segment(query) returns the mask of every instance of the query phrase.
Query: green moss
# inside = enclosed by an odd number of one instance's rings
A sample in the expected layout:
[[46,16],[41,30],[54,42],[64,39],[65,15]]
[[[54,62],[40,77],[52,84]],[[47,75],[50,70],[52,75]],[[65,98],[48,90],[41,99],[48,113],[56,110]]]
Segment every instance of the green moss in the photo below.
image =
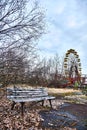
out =
[[83,122],[86,127],[87,125],[87,119],[85,119],[81,122]]
[[86,87],[82,89],[82,93],[87,96],[87,85]]

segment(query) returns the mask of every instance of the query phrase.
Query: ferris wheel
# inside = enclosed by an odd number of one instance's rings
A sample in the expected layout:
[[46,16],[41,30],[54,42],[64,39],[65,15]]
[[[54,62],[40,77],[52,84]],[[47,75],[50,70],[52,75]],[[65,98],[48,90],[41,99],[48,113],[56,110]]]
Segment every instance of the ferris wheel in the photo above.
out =
[[67,51],[65,55],[64,62],[64,72],[66,77],[72,78],[76,79],[75,78],[78,80],[80,80],[81,74],[81,66],[80,59],[78,53],[73,49],[71,49]]

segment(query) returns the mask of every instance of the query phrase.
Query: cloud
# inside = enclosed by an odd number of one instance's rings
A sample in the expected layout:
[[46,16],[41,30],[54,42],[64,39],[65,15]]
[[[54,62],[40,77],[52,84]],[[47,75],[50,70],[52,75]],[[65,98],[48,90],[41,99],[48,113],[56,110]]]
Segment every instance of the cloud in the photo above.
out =
[[41,39],[39,44],[40,48],[42,48],[46,50],[46,49],[50,51],[54,49],[55,47],[60,45],[60,39],[62,38],[60,38],[62,34],[62,32],[59,28],[58,30],[55,25],[51,23],[49,23],[48,27],[49,25],[49,28],[48,33],[44,35],[45,36]]

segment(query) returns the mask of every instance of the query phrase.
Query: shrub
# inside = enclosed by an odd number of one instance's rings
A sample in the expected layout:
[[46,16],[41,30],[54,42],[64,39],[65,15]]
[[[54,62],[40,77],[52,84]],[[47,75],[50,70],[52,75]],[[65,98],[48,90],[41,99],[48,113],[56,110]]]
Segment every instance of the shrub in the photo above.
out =
[[87,85],[82,89],[82,93],[87,96]]

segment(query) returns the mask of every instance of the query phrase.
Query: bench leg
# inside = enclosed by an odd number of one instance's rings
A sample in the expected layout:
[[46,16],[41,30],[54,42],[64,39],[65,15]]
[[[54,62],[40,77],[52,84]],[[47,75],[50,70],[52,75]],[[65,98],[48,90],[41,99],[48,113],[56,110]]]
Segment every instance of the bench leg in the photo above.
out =
[[42,100],[42,106],[44,106],[44,100]]
[[11,109],[12,111],[16,103],[13,101]]
[[51,98],[50,100],[49,98],[49,102],[52,109],[52,107]]
[[26,103],[22,102],[21,103],[21,111],[22,117],[24,114],[24,104]]

